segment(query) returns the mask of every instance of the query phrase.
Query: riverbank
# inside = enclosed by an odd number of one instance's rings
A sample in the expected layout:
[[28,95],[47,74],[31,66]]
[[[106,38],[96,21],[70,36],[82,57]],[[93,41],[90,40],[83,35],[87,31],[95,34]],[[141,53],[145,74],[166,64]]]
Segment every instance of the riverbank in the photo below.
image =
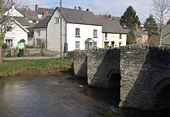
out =
[[4,60],[2,64],[0,66],[0,78],[13,77],[28,77],[41,76],[45,76],[54,75],[52,76],[59,74],[63,74],[67,72],[69,73],[70,71],[70,66],[71,66],[69,62],[66,58],[63,58],[59,59],[51,59],[41,60],[43,59],[37,60],[22,60],[8,61]]

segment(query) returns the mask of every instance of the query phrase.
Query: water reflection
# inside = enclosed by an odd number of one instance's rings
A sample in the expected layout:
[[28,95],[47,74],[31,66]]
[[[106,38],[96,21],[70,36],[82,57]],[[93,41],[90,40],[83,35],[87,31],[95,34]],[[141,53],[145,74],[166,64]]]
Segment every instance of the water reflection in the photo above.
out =
[[[117,102],[116,91],[112,89],[108,90],[92,88],[87,86],[86,82],[78,81],[73,78],[71,78],[47,77],[49,78],[40,78],[18,79],[0,79],[0,117],[128,117],[129,114],[124,114],[124,112],[114,107]],[[130,113],[132,112],[127,112]]]

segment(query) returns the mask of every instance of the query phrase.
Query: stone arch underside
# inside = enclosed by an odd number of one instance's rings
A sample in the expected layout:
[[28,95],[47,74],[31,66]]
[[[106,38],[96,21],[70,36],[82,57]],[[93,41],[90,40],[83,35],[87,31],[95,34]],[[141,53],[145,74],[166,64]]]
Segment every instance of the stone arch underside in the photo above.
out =
[[154,109],[158,110],[169,109],[170,109],[170,77],[166,78],[164,78],[164,79],[158,82],[154,88],[154,98],[155,96],[154,101]]

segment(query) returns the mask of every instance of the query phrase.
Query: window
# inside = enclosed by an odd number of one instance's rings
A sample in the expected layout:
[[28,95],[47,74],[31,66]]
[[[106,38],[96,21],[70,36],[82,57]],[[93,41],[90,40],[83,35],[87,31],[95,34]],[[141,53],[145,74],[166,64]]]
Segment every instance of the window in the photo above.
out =
[[97,38],[97,32],[96,28],[93,32],[93,37],[96,38]]
[[119,39],[122,39],[122,34],[120,34],[119,37]]
[[6,43],[8,47],[13,47],[13,40],[11,39],[6,39]]
[[54,18],[56,19],[55,23],[58,24],[59,22],[59,18],[58,17]]
[[105,34],[105,40],[109,39],[108,38],[108,34],[106,32]]
[[7,31],[12,31],[12,26],[7,26]]
[[80,37],[80,28],[76,28],[75,36],[78,37]]
[[33,20],[33,23],[37,23],[37,21],[35,20]]
[[40,35],[40,30],[37,30],[37,33],[39,37]]
[[38,38],[37,41],[37,46],[41,47],[41,39]]
[[119,42],[119,48],[122,44],[122,42]]
[[75,44],[75,49],[80,49],[80,41],[76,41]]

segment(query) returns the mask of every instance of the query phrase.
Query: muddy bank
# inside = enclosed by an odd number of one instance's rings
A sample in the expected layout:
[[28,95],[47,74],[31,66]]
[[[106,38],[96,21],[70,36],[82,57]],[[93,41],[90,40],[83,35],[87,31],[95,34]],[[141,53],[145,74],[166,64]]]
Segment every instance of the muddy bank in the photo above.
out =
[[15,71],[10,73],[2,74],[0,74],[0,78],[14,78],[12,77],[16,78],[29,77],[44,76],[59,76],[68,75],[72,75],[71,67],[69,66],[54,66],[50,67],[42,69],[38,69],[34,71],[32,71],[24,70],[24,69],[19,71]]

